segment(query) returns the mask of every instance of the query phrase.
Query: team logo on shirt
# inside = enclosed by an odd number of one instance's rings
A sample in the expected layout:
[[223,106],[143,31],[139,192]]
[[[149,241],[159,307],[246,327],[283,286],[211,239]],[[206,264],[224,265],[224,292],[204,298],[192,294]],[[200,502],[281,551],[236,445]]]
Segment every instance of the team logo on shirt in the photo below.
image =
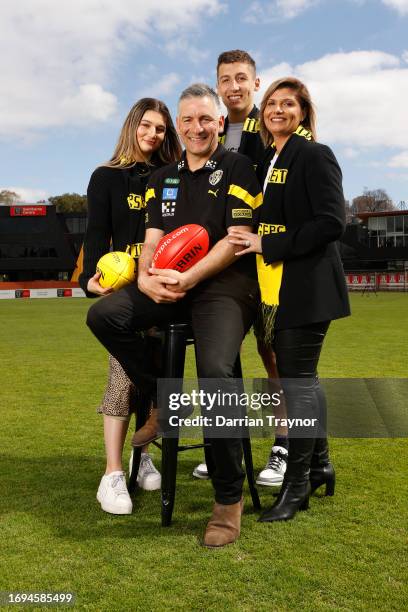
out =
[[176,205],[176,201],[169,201],[165,202],[162,202],[162,217],[170,217],[174,216],[175,212]]
[[143,197],[139,194],[130,193],[127,198],[128,205],[130,209],[133,209],[140,210],[146,206],[145,202]]
[[211,173],[209,177],[209,183],[213,186],[214,186],[219,183],[223,175],[223,170],[217,170]]
[[273,168],[268,178],[268,183],[275,183],[284,184],[286,181],[288,170],[286,169]]

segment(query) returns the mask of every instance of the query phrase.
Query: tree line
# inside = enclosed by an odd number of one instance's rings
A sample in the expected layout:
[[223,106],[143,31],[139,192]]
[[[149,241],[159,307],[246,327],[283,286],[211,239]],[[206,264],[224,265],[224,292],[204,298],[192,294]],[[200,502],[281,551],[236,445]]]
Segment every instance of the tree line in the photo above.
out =
[[[52,196],[47,199],[52,204],[56,205],[57,212],[87,212],[87,199],[86,195],[82,195],[75,193],[66,193],[56,196]],[[12,191],[6,190],[2,190],[0,193],[0,204],[11,205],[21,202],[21,198],[20,195]],[[45,200],[36,201],[37,204],[45,203]]]
[[[400,202],[398,207],[395,205],[390,197],[384,189],[376,189],[374,190],[364,189],[363,194],[352,199],[352,201],[346,201],[346,213],[348,222],[352,218],[363,212],[380,212],[389,211],[406,208],[405,202]],[[52,196],[48,198],[50,203],[56,205],[57,212],[87,212],[87,196],[74,193],[65,193],[57,196]],[[0,193],[0,204],[12,205],[22,200],[18,193],[7,190],[2,190]],[[44,203],[44,201],[40,201],[36,203]]]

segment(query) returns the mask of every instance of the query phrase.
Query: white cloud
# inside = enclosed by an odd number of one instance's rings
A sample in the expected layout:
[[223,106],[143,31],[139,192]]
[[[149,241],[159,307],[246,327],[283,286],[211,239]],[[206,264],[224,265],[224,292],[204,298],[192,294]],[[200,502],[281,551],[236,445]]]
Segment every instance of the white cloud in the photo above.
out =
[[61,109],[67,121],[79,123],[89,120],[90,117],[97,121],[105,121],[115,111],[116,105],[116,97],[112,94],[106,91],[98,84],[88,84],[84,85],[80,85],[77,92],[70,97],[61,101]]
[[49,195],[45,190],[41,189],[28,188],[24,187],[10,186],[5,187],[0,187],[0,191],[5,190],[11,191],[19,195],[18,201],[19,202],[34,203],[40,200],[46,200]]
[[174,72],[163,75],[156,79],[154,83],[150,84],[146,90],[140,91],[138,95],[141,97],[147,96],[148,97],[158,97],[165,96],[171,93],[180,82],[180,76]]
[[344,158],[345,157],[349,159],[354,159],[359,156],[359,151],[350,147],[346,147],[343,151]]
[[261,94],[274,79],[289,75],[295,75],[307,84],[317,109],[318,121],[318,135],[321,142],[338,143],[347,147],[362,149],[373,147],[389,147],[405,149],[408,141],[408,123],[406,119],[406,101],[408,97],[408,67],[396,56],[378,51],[354,51],[349,53],[340,53],[325,55],[319,59],[295,66],[281,64],[261,72]]
[[408,151],[404,151],[392,157],[389,161],[387,165],[390,167],[399,168],[408,168]]
[[[249,5],[243,16],[243,21],[250,23],[272,23],[295,18],[300,14],[313,7],[327,0],[254,0]],[[395,10],[402,16],[408,15],[408,0],[381,0],[384,5]],[[358,6],[362,6],[366,4],[367,0],[347,0]]]
[[244,15],[243,20],[248,23],[270,23],[278,21],[291,19],[297,16],[301,13],[318,4],[322,0],[276,0],[265,2],[257,1],[252,1]]
[[200,49],[195,46],[191,44],[184,37],[180,37],[175,39],[171,40],[164,45],[164,52],[171,57],[177,58],[182,57],[188,57],[190,61],[194,64],[198,64],[205,60],[209,57],[210,53],[208,49]]
[[398,11],[401,15],[407,15],[408,13],[408,0],[382,0],[383,4]]
[[192,35],[203,14],[209,19],[225,9],[219,0],[172,0],[171,7],[162,0],[150,0],[142,3],[131,0],[117,0],[110,2],[103,0],[71,0],[65,3],[52,0],[2,0],[0,4],[0,19],[3,27],[0,42],[0,137],[12,139],[29,138],[33,132],[55,126],[82,124],[86,122],[104,121],[114,113],[117,106],[117,99],[112,90],[112,82],[116,65],[140,45],[148,49],[150,39],[155,43],[162,37],[177,38],[181,28]]

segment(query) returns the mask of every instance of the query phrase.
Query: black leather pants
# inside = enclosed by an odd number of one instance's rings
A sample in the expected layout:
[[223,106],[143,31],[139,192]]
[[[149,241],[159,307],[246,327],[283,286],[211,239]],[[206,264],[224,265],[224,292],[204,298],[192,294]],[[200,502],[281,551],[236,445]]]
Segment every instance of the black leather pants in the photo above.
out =
[[308,477],[316,440],[325,438],[326,414],[326,402],[324,392],[320,385],[317,373],[317,367],[324,339],[330,322],[320,322],[301,327],[276,331],[273,346],[276,355],[277,365],[284,393],[288,418],[317,418],[322,427],[318,432],[314,432],[314,437],[305,437],[300,431],[289,432],[289,451],[287,472],[284,478],[288,481],[302,480]]

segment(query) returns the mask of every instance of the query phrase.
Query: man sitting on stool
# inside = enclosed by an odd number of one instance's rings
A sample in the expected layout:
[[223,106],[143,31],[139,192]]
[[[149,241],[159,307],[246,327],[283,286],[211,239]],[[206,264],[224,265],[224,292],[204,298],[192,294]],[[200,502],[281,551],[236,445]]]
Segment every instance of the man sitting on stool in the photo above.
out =
[[[254,259],[248,258],[236,259],[237,249],[228,242],[228,227],[254,227],[254,212],[263,201],[252,165],[245,156],[227,151],[218,142],[218,135],[223,125],[218,95],[208,85],[196,84],[187,88],[180,96],[177,121],[178,132],[186,148],[181,160],[155,172],[146,191],[147,214],[145,243],[139,262],[138,287],[130,285],[102,299],[89,310],[87,322],[94,334],[119,362],[132,380],[155,400],[156,381],[140,357],[138,331],[182,320],[191,320],[195,340],[198,378],[234,379],[234,366],[242,341],[256,314],[258,298],[258,287]],[[204,537],[204,546],[223,546],[239,538],[242,504],[242,487],[244,478],[241,438],[212,438],[210,444],[215,469],[211,476],[215,492],[215,506]],[[185,273],[151,268],[152,257],[162,236],[187,223],[203,225],[209,233],[212,247],[205,257]],[[157,408],[144,427],[134,437],[133,444],[142,445],[157,437]]]

